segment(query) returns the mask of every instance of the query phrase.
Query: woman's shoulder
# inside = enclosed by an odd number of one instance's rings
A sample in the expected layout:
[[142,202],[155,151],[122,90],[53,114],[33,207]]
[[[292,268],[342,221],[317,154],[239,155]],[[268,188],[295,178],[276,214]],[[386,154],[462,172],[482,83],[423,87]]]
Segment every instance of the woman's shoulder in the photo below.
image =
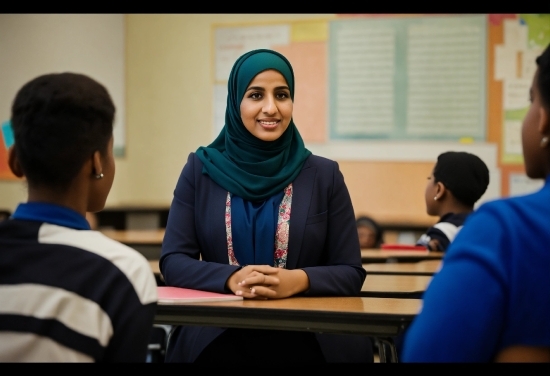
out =
[[187,157],[187,160],[184,166],[184,170],[189,169],[195,170],[202,171],[203,163],[202,161],[196,152],[190,152]]
[[305,166],[304,167],[308,166],[319,167],[330,167],[332,166],[333,168],[338,165],[337,162],[331,159],[317,155],[313,154],[311,154],[306,160]]

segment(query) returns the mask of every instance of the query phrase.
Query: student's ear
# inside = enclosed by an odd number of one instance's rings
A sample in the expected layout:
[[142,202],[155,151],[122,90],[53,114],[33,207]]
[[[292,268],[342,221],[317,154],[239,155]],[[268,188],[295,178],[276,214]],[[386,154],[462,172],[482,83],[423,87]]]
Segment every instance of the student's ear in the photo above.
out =
[[441,182],[437,182],[436,185],[436,196],[438,200],[439,200],[443,199],[446,193],[446,189],[445,185]]
[[102,174],[103,168],[102,170],[101,154],[99,151],[95,151],[92,156],[92,175],[95,177],[99,176]]
[[21,178],[24,176],[23,170],[17,157],[17,154],[15,150],[15,146],[13,144],[8,150],[8,164],[12,172],[16,177]]

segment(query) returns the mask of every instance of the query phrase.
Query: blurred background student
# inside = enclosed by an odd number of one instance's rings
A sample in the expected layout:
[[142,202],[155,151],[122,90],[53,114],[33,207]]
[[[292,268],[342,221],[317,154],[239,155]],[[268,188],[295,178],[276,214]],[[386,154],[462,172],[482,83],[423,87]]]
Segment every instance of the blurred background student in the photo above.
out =
[[425,195],[426,209],[428,215],[439,217],[439,221],[427,230],[417,241],[417,245],[424,246],[431,251],[444,252],[462,227],[466,219],[474,210],[474,205],[484,194],[489,184],[489,172],[485,163],[476,155],[465,152],[448,151],[439,155],[436,163],[426,185]]
[[379,224],[373,219],[367,216],[361,216],[356,219],[357,230],[358,232],[359,241],[361,249],[380,248],[383,241],[383,230]]
[[28,202],[19,204],[9,219],[0,222],[0,362],[145,362],[149,337],[152,329],[157,297],[156,282],[147,260],[138,252],[91,229],[85,212],[97,212],[103,208],[114,179],[115,167],[113,152],[113,124],[115,108],[108,91],[101,84],[82,74],[62,73],[42,75],[25,84],[18,92],[13,102],[11,118],[15,142],[9,150],[9,167],[16,176],[25,177],[28,185]]
[[530,90],[531,105],[523,121],[521,133],[525,169],[528,178],[545,180],[543,187],[535,193],[492,201],[481,205],[467,220],[463,228],[448,249],[442,269],[435,275],[423,297],[423,308],[406,332],[401,360],[407,362],[550,362],[550,163],[550,44],[536,60],[538,66]]

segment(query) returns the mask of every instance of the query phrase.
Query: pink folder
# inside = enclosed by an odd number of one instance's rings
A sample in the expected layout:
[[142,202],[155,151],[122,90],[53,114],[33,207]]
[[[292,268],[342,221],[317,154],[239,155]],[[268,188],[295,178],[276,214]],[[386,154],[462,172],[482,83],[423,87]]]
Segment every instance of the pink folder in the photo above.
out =
[[158,298],[158,304],[163,305],[174,305],[191,303],[202,302],[228,301],[237,300],[243,300],[243,296],[238,296],[231,294],[224,294],[176,287],[166,286],[157,286]]

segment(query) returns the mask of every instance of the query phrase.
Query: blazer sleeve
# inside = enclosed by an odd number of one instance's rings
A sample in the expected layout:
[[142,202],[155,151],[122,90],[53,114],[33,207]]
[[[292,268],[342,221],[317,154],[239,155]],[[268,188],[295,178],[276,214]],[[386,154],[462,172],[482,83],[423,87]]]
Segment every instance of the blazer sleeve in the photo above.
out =
[[302,268],[308,275],[310,282],[310,288],[304,295],[317,295],[356,296],[360,294],[361,289],[367,274],[362,266],[360,248],[355,219],[355,215],[350,196],[337,162],[324,159],[330,164],[317,167],[316,182],[313,188],[310,207],[304,233],[301,253],[306,252],[320,254],[315,265],[309,265]]
[[218,218],[221,224],[224,220],[223,213],[212,212],[212,191],[213,187],[210,179],[202,175],[202,166],[195,154],[191,153],[183,169],[176,186],[172,203],[170,209],[159,263],[162,274],[167,285],[222,293],[232,292],[226,288],[225,284],[230,275],[240,267],[227,264],[227,249],[225,238],[212,236],[208,233],[212,227],[212,217]]

